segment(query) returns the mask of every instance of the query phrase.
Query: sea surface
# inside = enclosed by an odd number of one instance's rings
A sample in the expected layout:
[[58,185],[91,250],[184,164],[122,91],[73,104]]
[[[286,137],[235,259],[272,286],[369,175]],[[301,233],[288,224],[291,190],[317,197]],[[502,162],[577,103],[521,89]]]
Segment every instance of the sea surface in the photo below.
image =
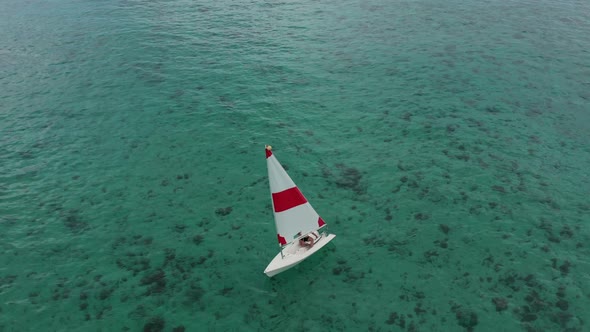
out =
[[[5,0],[0,3],[0,331],[570,331],[590,331],[590,3],[586,0],[435,1],[431,0],[281,0],[257,1]],[[268,279],[262,272],[278,251],[263,148],[267,143],[337,238],[320,252],[291,270]]]

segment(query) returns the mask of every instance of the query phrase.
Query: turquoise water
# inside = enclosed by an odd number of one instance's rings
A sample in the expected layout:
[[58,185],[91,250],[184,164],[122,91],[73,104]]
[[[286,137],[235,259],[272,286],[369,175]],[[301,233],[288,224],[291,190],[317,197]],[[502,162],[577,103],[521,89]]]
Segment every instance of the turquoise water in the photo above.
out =
[[[590,176],[590,4],[585,1],[306,1],[261,2],[247,1],[7,1],[0,6],[0,331],[587,331],[590,314]],[[333,243],[298,267],[270,279],[261,272],[278,251],[271,210],[263,146],[269,143],[296,183],[337,236]]]

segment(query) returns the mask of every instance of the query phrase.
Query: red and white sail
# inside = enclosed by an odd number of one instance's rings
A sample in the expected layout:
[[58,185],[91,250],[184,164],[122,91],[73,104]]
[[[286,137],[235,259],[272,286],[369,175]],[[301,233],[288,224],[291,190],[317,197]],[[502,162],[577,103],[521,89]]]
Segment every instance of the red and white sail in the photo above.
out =
[[270,146],[266,146],[266,155],[270,187],[271,194],[278,241],[281,245],[285,245],[294,241],[305,234],[323,227],[325,223],[304,196],[283,168],[272,152]]

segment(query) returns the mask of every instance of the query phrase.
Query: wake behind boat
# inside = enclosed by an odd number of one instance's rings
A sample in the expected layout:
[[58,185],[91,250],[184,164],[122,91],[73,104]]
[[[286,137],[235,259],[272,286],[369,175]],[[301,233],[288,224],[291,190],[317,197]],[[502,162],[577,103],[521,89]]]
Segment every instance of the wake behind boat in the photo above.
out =
[[298,264],[319,250],[336,237],[334,234],[329,234],[326,230],[327,225],[313,208],[294,183],[272,152],[270,146],[266,146],[266,155],[269,179],[277,237],[281,250],[263,272],[270,277],[287,270]]

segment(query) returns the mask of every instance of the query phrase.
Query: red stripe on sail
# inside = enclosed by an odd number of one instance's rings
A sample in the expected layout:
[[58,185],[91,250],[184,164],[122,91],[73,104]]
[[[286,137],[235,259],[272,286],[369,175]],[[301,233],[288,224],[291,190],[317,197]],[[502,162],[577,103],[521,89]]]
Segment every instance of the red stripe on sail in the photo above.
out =
[[325,225],[325,223],[321,217],[319,217],[318,220],[318,226],[321,227]]
[[273,204],[275,212],[281,212],[306,203],[308,202],[297,187],[292,187],[292,188],[282,191],[278,193],[272,193]]
[[285,245],[287,244],[286,239],[279,234],[277,234],[278,241],[281,245]]

